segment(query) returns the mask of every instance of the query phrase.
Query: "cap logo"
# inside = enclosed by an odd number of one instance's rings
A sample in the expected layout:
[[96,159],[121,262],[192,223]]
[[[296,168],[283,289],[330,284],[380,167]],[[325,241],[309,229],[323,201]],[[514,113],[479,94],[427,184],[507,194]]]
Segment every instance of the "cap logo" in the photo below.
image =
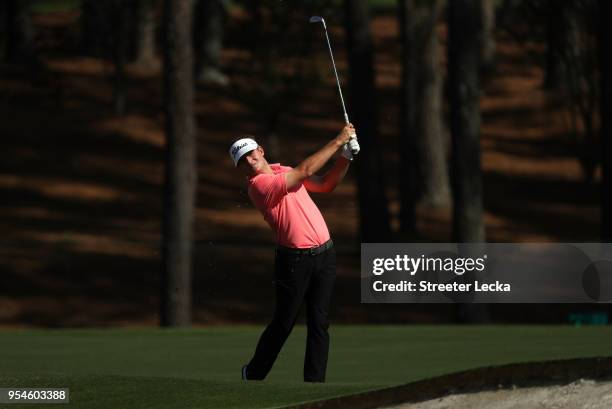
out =
[[232,150],[232,155],[236,155],[237,152],[241,149],[248,145],[248,142],[246,142],[239,145],[233,147]]

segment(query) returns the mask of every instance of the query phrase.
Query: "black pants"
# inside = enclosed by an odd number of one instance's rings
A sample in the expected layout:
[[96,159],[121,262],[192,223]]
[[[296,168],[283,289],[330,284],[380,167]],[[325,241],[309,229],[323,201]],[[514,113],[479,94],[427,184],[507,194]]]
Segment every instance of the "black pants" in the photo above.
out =
[[304,382],[325,382],[329,348],[328,319],[329,307],[335,278],[336,258],[335,249],[331,247],[322,253],[314,255],[308,254],[290,254],[277,249],[275,261],[276,304],[273,319],[261,335],[254,356],[247,366],[247,379],[260,380],[265,378],[271,369],[281,349],[293,329],[300,307],[305,299],[307,307],[307,336],[304,366]]

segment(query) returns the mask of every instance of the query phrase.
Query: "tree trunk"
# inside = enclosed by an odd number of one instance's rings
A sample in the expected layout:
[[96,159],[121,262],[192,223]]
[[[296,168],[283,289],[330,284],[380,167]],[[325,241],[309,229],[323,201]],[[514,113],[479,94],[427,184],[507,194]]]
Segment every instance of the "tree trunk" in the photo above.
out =
[[612,6],[608,0],[600,0],[599,45],[601,85],[601,116],[602,170],[601,193],[601,202],[602,242],[612,242],[612,82],[610,74],[612,70]]
[[383,241],[388,240],[390,233],[388,202],[386,196],[380,144],[377,134],[378,125],[372,43],[369,25],[369,13],[367,0],[345,0],[347,42],[349,55],[350,97],[349,111],[357,131],[362,150],[356,161],[360,211],[360,221],[361,241]]
[[227,82],[220,70],[220,58],[222,47],[226,15],[225,6],[222,0],[198,0],[195,9],[196,23],[194,27],[194,36],[196,55],[196,78],[201,81],[205,81],[209,80],[222,83]]
[[400,232],[404,235],[415,237],[417,231],[416,224],[417,180],[416,151],[416,112],[418,103],[417,98],[417,86],[418,82],[415,46],[415,0],[398,0],[399,12],[400,39],[402,48],[401,66],[400,115],[400,134],[398,151],[400,156],[400,173],[399,177],[400,193]]
[[496,43],[495,35],[496,15],[496,1],[492,0],[481,0],[481,16],[483,28],[481,51],[481,71],[485,74],[491,73],[494,69],[495,65]]
[[162,248],[162,267],[161,326],[186,326],[191,324],[191,276],[195,196],[197,181],[195,128],[193,108],[193,77],[191,0],[165,0],[164,7],[164,81],[166,125],[166,144],[164,210]]
[[[480,49],[482,29],[479,10],[479,0],[450,0],[448,16],[449,32],[449,83],[452,143],[453,202],[453,229],[454,241],[461,243],[484,243],[485,239],[483,215],[480,140],[479,72],[480,64]],[[471,323],[486,323],[489,319],[489,310],[486,304],[472,304],[458,304],[458,317],[460,321]],[[476,250],[473,246],[467,248],[467,252]]]
[[126,110],[127,88],[125,70],[125,65],[128,41],[129,11],[130,11],[123,0],[112,0],[110,14],[114,27],[112,34],[112,44],[113,60],[115,68],[113,79],[113,101],[114,111],[116,115],[124,115]]
[[439,40],[436,28],[442,3],[440,0],[435,0],[422,3],[418,1],[416,12],[417,20],[415,42],[413,47],[416,51],[416,63],[419,68],[416,122],[416,138],[418,177],[420,184],[420,194],[419,201],[427,206],[442,207],[450,205],[450,190],[449,186],[446,143],[443,133],[444,132],[442,106],[442,83],[441,62],[439,56]]
[[6,45],[6,60],[12,62],[17,62],[30,59],[34,55],[33,42],[33,31],[30,19],[30,0],[9,0],[6,5],[7,17],[7,28],[8,33]]
[[140,65],[149,66],[153,64],[155,60],[155,33],[156,29],[155,8],[157,4],[157,0],[136,0],[134,13],[135,17],[134,20],[133,55],[134,62]]
[[84,54],[92,56],[106,56],[109,52],[107,48],[111,45],[111,40],[108,38],[112,36],[110,13],[110,2],[107,0],[103,1],[95,0],[81,0],[81,44]]
[[8,56],[7,54],[8,28],[8,3],[4,1],[0,1],[0,60],[3,61],[7,60]]
[[454,206],[453,219],[454,240],[458,242],[485,242],[483,218],[480,138],[479,76],[481,25],[479,17],[479,0],[451,0],[449,4],[449,81],[452,143],[453,189]]
[[547,0],[546,29],[546,56],[544,78],[544,89],[557,89],[561,84],[563,76],[563,61],[562,50],[565,45],[565,37],[567,31],[564,16],[564,1],[554,0]]

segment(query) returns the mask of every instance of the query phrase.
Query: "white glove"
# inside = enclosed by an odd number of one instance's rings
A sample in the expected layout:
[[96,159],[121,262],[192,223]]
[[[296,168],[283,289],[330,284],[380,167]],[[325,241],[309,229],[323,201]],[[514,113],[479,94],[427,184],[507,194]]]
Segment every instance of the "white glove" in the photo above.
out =
[[347,143],[343,145],[341,149],[341,156],[345,158],[350,161],[354,160],[353,159],[353,155],[350,148],[349,147],[349,143]]
[[360,151],[360,147],[357,138],[356,134],[352,134],[348,144],[347,144],[350,150],[353,155],[357,155]]
[[341,155],[347,159],[347,160],[352,161],[354,157],[354,155],[358,154],[360,150],[360,147],[357,138],[355,134],[353,134],[350,139],[348,143],[344,144],[342,148]]

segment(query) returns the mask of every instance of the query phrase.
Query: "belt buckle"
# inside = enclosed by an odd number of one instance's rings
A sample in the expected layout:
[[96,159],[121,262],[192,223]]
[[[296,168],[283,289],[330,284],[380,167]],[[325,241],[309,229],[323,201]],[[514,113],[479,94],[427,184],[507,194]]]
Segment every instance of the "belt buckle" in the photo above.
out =
[[311,256],[314,256],[315,255],[315,251],[316,247],[313,247],[308,250],[308,254]]

